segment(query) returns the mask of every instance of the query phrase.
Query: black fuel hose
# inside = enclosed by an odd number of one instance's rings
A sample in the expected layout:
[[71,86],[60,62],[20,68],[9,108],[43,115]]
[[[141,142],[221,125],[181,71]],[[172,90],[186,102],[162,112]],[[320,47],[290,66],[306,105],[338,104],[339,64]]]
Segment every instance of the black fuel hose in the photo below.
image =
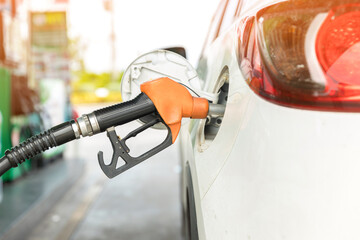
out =
[[120,125],[140,118],[152,113],[156,112],[156,108],[150,99],[143,93],[142,93],[132,100],[97,110],[89,114],[84,115],[75,120],[73,120],[63,123],[30,138],[9,150],[5,151],[5,155],[0,160],[0,176],[13,167],[16,167],[27,159],[30,159],[39,154],[53,147],[59,146],[63,144],[82,137],[89,136],[105,131],[107,128]]
[[76,121],[72,120],[73,121],[63,123],[37,135],[30,138],[23,142],[19,145],[14,147],[10,150],[5,151],[5,156],[0,159],[0,173],[1,175],[13,167],[16,167],[27,159],[30,159],[39,154],[49,149],[50,148],[58,146],[70,141],[76,139],[72,126],[72,124]]

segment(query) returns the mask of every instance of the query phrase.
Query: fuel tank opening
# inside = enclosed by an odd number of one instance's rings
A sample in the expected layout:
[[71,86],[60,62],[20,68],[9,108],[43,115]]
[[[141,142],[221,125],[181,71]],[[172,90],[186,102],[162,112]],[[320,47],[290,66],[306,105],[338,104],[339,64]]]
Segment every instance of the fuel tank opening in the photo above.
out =
[[[216,111],[216,109],[212,109],[212,114],[211,114],[207,117],[204,129],[204,133],[205,141],[209,140],[212,141],[216,136],[219,130],[223,120],[223,115],[224,109],[226,106],[228,98],[229,84],[228,80],[229,76],[227,72],[226,72],[221,75],[221,76],[218,81],[218,101],[216,105],[210,105],[210,107],[218,108],[219,111]],[[216,112],[220,112],[217,115]]]

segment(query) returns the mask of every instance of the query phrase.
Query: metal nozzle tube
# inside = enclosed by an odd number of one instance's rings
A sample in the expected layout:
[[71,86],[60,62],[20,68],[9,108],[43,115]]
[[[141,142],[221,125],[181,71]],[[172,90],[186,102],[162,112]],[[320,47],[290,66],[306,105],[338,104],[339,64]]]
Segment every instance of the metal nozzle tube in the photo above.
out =
[[208,115],[212,117],[215,116],[224,116],[225,111],[226,107],[226,106],[221,104],[217,104],[209,103],[209,108]]

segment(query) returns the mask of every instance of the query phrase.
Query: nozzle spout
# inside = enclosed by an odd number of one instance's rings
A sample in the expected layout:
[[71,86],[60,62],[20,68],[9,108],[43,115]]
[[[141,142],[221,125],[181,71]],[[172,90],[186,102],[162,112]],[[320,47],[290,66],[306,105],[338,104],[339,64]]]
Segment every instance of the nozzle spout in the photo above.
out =
[[208,115],[212,117],[217,116],[224,116],[225,111],[226,107],[225,105],[220,104],[216,104],[210,103],[209,106],[209,110]]

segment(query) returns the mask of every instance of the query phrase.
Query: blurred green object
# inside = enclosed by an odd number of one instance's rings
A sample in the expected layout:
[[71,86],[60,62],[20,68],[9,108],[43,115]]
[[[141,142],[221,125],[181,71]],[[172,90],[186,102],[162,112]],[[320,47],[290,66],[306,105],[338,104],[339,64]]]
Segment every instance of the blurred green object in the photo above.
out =
[[[3,187],[2,178],[0,178],[0,203],[1,203],[3,196]],[[2,123],[2,114],[0,110],[0,137],[1,137]],[[0,140],[0,155],[2,152],[1,139]]]
[[[0,68],[0,85],[2,86],[0,89],[0,110],[2,117],[1,134],[0,138],[1,146],[1,156],[3,156],[6,149],[12,148],[11,139],[11,121],[10,123],[11,117],[11,76],[9,71],[3,68]],[[4,181],[5,181],[12,177],[12,174],[17,174],[10,171],[2,176]]]
[[[32,136],[34,134],[33,128],[28,126],[33,126],[30,115],[25,115],[13,116],[13,111],[12,107],[25,107],[25,103],[20,101],[14,105],[11,98],[12,90],[12,84],[14,84],[10,71],[4,68],[0,68],[0,85],[2,86],[0,89],[0,111],[2,116],[1,135],[0,141],[1,143],[1,156],[4,155],[5,150],[10,149],[14,140],[16,144],[17,144]],[[13,168],[3,175],[2,178],[4,182],[8,182],[13,181],[29,171],[32,166],[32,161],[26,161],[17,168]],[[16,94],[21,94],[25,95],[25,91],[21,92],[22,88],[20,91],[16,92]],[[16,98],[12,98],[19,100],[24,96],[17,96]],[[24,106],[19,106],[20,103]]]

